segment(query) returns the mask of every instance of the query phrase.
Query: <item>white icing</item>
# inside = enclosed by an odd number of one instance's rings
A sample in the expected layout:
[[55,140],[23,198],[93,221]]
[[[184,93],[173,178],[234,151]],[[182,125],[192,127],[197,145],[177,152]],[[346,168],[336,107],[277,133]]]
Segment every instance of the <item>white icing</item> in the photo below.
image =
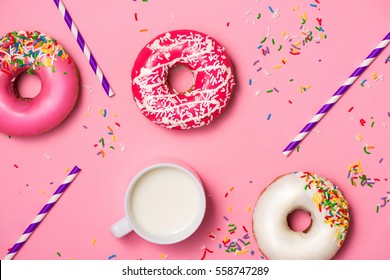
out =
[[[336,236],[345,229],[344,235],[347,229],[325,223],[326,211],[319,211],[317,204],[313,202],[313,197],[317,196],[317,190],[314,186],[309,189],[304,190],[307,183],[301,176],[305,173],[297,172],[283,176],[268,186],[259,198],[254,209],[253,216],[253,229],[256,240],[260,250],[264,255],[270,259],[330,259],[335,255],[339,248]],[[287,222],[287,218],[288,214],[297,209],[301,209],[310,213],[312,220],[311,226],[307,232],[297,232],[290,229]],[[336,188],[328,181],[324,181],[324,187]]]
[[[142,113],[158,124],[168,128],[177,128],[186,129],[205,125],[211,122],[214,114],[219,115],[226,106],[230,98],[234,81],[232,68],[226,64],[227,58],[223,48],[208,36],[204,36],[195,32],[185,31],[181,34],[175,34],[167,33],[163,36],[159,37],[145,47],[151,50],[152,54],[147,61],[133,77],[133,85],[137,85],[140,97],[135,97],[136,103]],[[169,69],[179,63],[187,65],[193,73],[195,82],[193,89],[184,94],[180,94],[171,89],[167,82],[167,78]],[[181,51],[181,57],[172,58],[171,54],[172,50]]]

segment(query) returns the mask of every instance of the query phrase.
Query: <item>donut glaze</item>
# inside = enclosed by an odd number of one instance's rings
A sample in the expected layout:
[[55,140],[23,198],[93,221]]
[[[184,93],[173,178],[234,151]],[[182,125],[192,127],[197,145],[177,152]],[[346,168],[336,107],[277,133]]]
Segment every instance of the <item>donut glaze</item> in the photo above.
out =
[[[64,120],[72,110],[77,100],[79,89],[79,77],[77,69],[71,58],[57,41],[44,34],[37,32],[20,31],[18,32],[11,32],[7,34],[0,39],[0,131],[9,135],[16,136],[30,136],[40,134],[54,128]],[[41,90],[37,96],[33,98],[22,98],[18,93],[15,82],[19,75],[26,72],[37,76],[41,82]]]
[[[140,52],[134,64],[132,71],[132,88],[134,100],[142,113],[151,121],[163,127],[174,129],[187,129],[201,127],[210,123],[224,111],[231,97],[234,81],[233,68],[224,48],[210,36],[196,31],[188,30],[176,30],[161,34],[149,42]],[[183,65],[192,71],[194,83],[190,90],[184,93],[175,92],[168,83],[168,73],[171,68],[179,64]]]
[[[257,201],[253,214],[253,232],[260,250],[268,259],[330,259],[336,254],[346,237],[350,221],[348,203],[342,195],[339,189],[328,180],[308,172],[295,172],[278,178],[266,188]],[[287,215],[297,209],[301,209],[310,213],[312,221],[310,227],[301,232],[291,230],[287,222]]]

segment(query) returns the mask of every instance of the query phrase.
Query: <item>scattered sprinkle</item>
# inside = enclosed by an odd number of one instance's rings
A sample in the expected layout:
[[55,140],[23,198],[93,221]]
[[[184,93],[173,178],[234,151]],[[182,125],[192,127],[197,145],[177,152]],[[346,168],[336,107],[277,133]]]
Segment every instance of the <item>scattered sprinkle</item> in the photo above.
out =
[[46,153],[43,154],[46,159],[51,160],[51,157]]
[[166,255],[162,253],[159,254],[159,255],[161,259],[167,259],[169,255]]
[[363,149],[366,154],[370,155],[371,153],[367,151],[367,148],[369,147],[365,146],[364,147]]
[[356,187],[356,180],[360,179],[360,185],[363,187],[367,185],[368,187],[372,188],[376,181],[377,180],[373,180],[367,176],[364,172],[362,167],[360,161],[356,161],[358,162],[351,164],[348,168],[348,173],[347,177],[350,181],[351,185]]
[[113,254],[109,256],[108,259],[109,260],[110,260],[117,257],[117,255],[115,254]]

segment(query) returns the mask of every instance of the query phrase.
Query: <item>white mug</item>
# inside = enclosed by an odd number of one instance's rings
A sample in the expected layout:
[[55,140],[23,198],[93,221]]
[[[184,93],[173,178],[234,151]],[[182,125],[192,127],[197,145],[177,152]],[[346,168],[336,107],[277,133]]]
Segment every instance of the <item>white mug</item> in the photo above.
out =
[[164,162],[166,163],[157,163],[147,167],[137,174],[130,183],[125,198],[125,210],[126,216],[120,220],[111,227],[111,231],[114,236],[118,238],[123,236],[133,231],[137,233],[142,238],[156,244],[169,244],[176,243],[185,239],[194,233],[201,223],[205,214],[206,204],[205,194],[201,180],[194,170],[182,163]]

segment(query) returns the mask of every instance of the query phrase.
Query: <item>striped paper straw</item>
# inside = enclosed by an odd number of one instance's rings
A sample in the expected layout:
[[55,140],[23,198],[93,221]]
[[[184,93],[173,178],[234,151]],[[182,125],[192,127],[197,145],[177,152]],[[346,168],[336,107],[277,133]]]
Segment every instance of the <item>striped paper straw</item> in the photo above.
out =
[[22,235],[15,244],[9,251],[7,255],[5,256],[4,260],[12,260],[13,258],[25,243],[31,235],[55,204],[80,171],[80,167],[74,166],[74,167],[66,178],[38,214],[32,222],[27,228]]
[[292,152],[307,135],[324,116],[359,77],[364,71],[381,52],[390,42],[390,31],[386,36],[377,46],[367,57],[361,64],[350,76],[317,113],[292,141],[289,144],[283,151],[284,156],[288,156]]
[[110,97],[114,95],[111,87],[108,82],[97,62],[83,38],[83,37],[77,28],[68,11],[61,0],[53,0],[60,12],[80,47],[100,82],[106,93]]

